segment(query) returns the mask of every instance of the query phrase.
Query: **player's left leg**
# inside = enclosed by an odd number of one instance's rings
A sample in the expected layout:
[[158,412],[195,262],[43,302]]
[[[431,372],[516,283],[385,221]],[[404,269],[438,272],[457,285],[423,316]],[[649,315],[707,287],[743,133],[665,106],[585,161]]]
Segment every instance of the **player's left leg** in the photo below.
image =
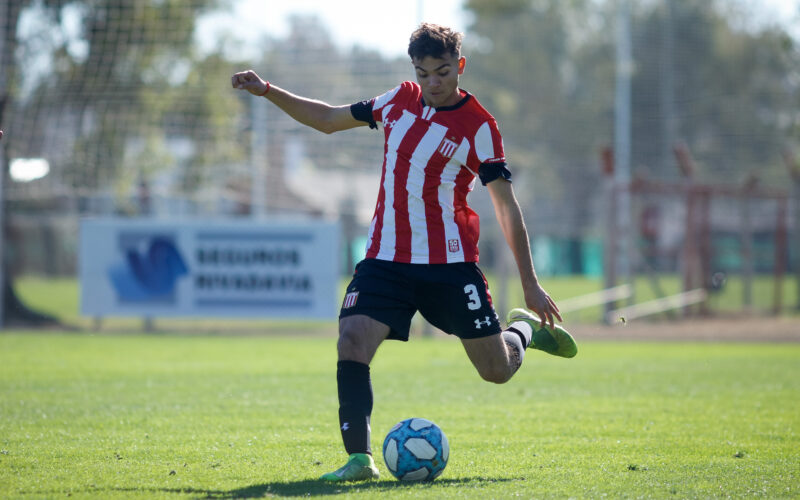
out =
[[499,384],[509,381],[519,368],[521,366],[525,351],[523,341],[515,332],[505,331],[487,337],[473,338],[461,338],[462,343],[469,358],[481,377],[487,381]]
[[571,358],[577,354],[577,346],[572,336],[561,326],[556,324],[551,328],[545,321],[544,325],[540,318],[535,314],[525,309],[515,308],[508,312],[506,319],[510,330],[526,332],[527,336],[525,346],[531,348],[540,350],[556,356]]
[[460,338],[469,358],[482,378],[493,383],[506,383],[520,367],[530,338],[530,328],[524,327],[522,332],[511,329],[503,330],[493,305],[487,281],[475,263],[457,263],[427,267],[420,279],[422,283],[418,307],[423,316],[435,326]]
[[470,359],[483,379],[491,382],[500,383],[507,382],[520,367],[527,348],[537,349],[556,356],[571,358],[577,354],[577,346],[571,335],[560,325],[551,326],[542,323],[539,317],[524,309],[517,308],[510,311],[507,316],[508,327],[503,332],[488,337],[472,338],[462,338],[462,343]]

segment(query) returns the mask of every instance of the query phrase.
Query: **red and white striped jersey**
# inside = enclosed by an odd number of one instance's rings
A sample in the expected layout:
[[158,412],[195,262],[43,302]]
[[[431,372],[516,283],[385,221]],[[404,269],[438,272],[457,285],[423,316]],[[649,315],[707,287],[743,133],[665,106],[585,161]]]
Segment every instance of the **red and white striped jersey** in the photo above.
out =
[[365,103],[371,107],[372,118],[383,125],[385,140],[384,160],[379,194],[367,241],[366,257],[397,262],[435,264],[459,262],[478,262],[479,216],[467,205],[467,195],[473,190],[481,164],[499,164],[506,167],[502,139],[495,120],[472,95],[462,90],[463,99],[454,106],[435,108],[424,105],[420,86],[413,82],[404,82],[396,88]]

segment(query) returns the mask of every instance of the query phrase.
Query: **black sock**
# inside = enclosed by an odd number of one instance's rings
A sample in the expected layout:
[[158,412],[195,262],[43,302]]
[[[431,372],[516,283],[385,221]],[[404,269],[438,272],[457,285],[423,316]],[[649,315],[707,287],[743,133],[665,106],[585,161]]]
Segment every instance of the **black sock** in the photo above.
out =
[[339,403],[339,414],[340,428],[344,445],[348,454],[357,453],[364,453],[371,454],[370,441],[370,420],[373,404],[373,396],[370,378],[370,370],[368,365],[354,361],[338,361],[337,366],[337,379]]

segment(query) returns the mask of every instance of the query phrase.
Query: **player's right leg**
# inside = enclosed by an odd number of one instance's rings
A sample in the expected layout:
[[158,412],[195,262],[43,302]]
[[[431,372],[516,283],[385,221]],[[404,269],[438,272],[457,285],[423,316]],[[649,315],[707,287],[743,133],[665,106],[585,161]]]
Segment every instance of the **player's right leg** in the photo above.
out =
[[354,453],[349,456],[347,463],[343,466],[335,471],[323,475],[320,479],[330,482],[344,482],[365,481],[379,478],[379,472],[371,455],[364,453]]
[[403,274],[394,263],[365,260],[358,265],[353,279],[349,285],[340,313],[338,350],[337,381],[339,404],[339,421],[343,443],[350,458],[343,467],[322,476],[322,480],[335,482],[377,479],[379,474],[371,454],[370,443],[370,419],[372,411],[373,399],[369,365],[379,346],[387,337],[400,340],[407,340],[411,318],[415,310],[408,306],[408,298],[403,296],[411,292],[402,279]]
[[339,328],[337,375],[337,382],[339,405],[339,422],[342,439],[349,458],[346,464],[337,470],[320,476],[322,480],[334,482],[371,480],[379,478],[379,472],[372,457],[370,443],[370,421],[373,405],[373,396],[369,365],[380,344],[388,335],[390,331],[388,326],[364,315],[355,315],[341,318]]

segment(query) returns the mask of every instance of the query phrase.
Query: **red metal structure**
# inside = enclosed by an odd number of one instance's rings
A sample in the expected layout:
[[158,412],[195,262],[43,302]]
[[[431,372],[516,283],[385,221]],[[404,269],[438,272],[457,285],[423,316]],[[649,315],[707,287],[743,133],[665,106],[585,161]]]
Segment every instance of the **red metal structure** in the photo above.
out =
[[[629,185],[613,185],[613,152],[606,148],[601,155],[603,172],[612,188],[607,189],[609,211],[606,238],[619,239],[622,228],[614,227],[616,205],[613,200],[622,190],[629,190],[634,201],[632,207],[640,206],[639,226],[629,228],[642,243],[645,250],[637,253],[644,263],[664,252],[654,244],[664,230],[661,218],[668,217],[659,212],[658,200],[667,200],[672,208],[672,214],[681,199],[684,216],[680,246],[672,255],[679,259],[683,292],[701,289],[710,291],[718,284],[712,279],[715,271],[712,267],[714,252],[712,234],[715,228],[712,212],[717,201],[716,213],[738,208],[738,213],[729,218],[738,222],[736,229],[740,234],[744,304],[747,309],[753,306],[752,292],[756,258],[753,245],[754,219],[754,204],[759,206],[759,229],[768,226],[774,237],[774,248],[772,313],[780,314],[783,302],[782,285],[789,253],[788,229],[789,223],[788,204],[790,195],[783,190],[760,186],[756,177],[752,175],[739,184],[723,185],[702,184],[696,181],[696,165],[686,145],[679,145],[673,148],[678,167],[682,175],[682,181],[670,182],[634,177]],[[707,304],[704,300],[696,305],[684,305],[684,314],[708,314]],[[615,286],[617,278],[613,266],[606,266],[606,287]],[[800,165],[787,158],[787,165],[792,164],[796,188],[800,183]],[[762,212],[774,213],[774,220],[765,222]],[[615,246],[610,243],[605,248],[610,251]],[[604,260],[608,263],[614,262],[608,257]]]

